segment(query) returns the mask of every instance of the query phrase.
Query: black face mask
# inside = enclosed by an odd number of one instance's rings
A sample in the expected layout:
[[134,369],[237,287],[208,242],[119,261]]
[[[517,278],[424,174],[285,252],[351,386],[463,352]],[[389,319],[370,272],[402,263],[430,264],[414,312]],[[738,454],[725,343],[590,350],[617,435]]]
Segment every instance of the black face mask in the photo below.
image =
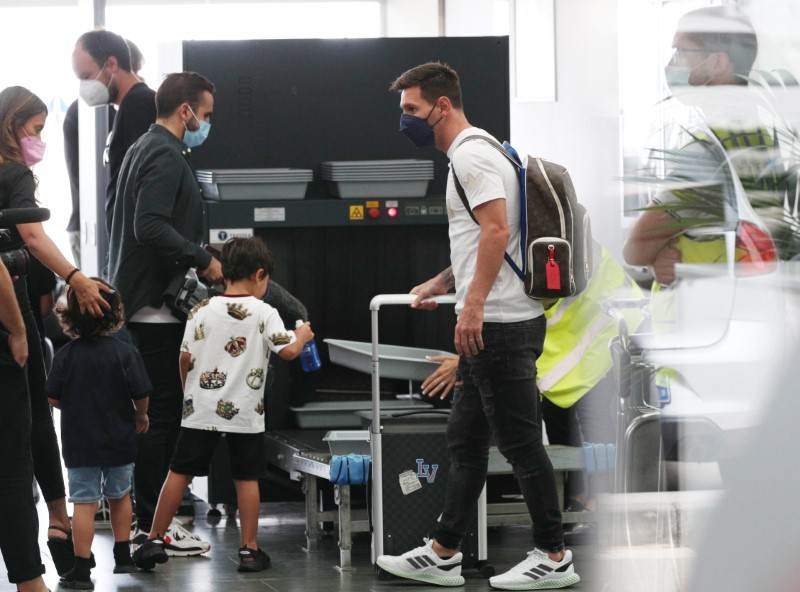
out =
[[400,132],[410,139],[418,148],[430,146],[434,144],[435,137],[434,132],[434,128],[442,121],[443,117],[438,120],[432,126],[428,122],[437,105],[434,105],[426,118],[417,117],[409,114],[402,114],[400,118]]

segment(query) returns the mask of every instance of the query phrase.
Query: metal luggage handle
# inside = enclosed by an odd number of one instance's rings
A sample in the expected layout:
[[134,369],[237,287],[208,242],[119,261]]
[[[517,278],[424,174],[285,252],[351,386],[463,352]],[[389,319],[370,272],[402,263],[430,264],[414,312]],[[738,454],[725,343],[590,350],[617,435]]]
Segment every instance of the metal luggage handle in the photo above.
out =
[[[372,403],[373,417],[371,433],[376,434],[380,433],[380,376],[379,372],[380,366],[378,347],[379,343],[378,316],[380,309],[384,306],[404,305],[409,307],[418,296],[411,294],[386,294],[376,296],[370,301],[372,342]],[[438,296],[431,299],[441,305],[456,304],[455,293],[442,296]]]
[[[382,306],[391,305],[410,305],[416,300],[417,296],[413,294],[387,294],[383,295],[378,295],[373,298],[370,304],[370,311],[378,311]],[[456,294],[446,294],[448,295],[438,296],[428,299],[435,301],[439,304],[456,304]]]
[[[372,346],[372,424],[370,428],[370,435],[372,458],[373,485],[372,489],[373,533],[372,558],[373,564],[379,555],[383,554],[383,529],[382,452],[380,406],[380,364],[378,348],[379,340],[378,320],[381,307],[386,306],[402,305],[410,306],[418,296],[411,294],[386,294],[376,296],[370,301]],[[432,298],[440,305],[456,303],[456,298],[454,294],[449,294]]]

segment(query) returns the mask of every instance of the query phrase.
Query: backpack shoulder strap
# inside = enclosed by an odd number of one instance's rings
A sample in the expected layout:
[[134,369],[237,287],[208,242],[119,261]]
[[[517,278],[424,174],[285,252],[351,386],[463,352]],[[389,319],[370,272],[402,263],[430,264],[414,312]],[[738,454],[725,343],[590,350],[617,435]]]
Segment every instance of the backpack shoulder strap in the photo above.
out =
[[[524,169],[521,163],[514,159],[500,143],[486,136],[476,134],[465,138],[455,147],[457,148],[469,141],[478,140],[483,140],[500,152],[515,168],[518,173]],[[476,225],[481,226],[470,205],[465,191],[459,180],[452,162],[451,161],[450,168],[453,176],[455,188],[462,203],[468,213]],[[518,277],[524,281],[524,272],[513,260],[506,251],[504,258]],[[524,241],[521,241],[523,260],[525,255]],[[515,150],[514,155],[519,158]],[[524,184],[520,189],[524,191]],[[523,192],[520,196],[524,196]]]
[[[467,142],[478,140],[482,140],[494,148],[504,156],[518,171],[523,167],[515,150],[514,156],[510,155],[502,145],[494,139],[484,135],[474,134],[463,139],[457,144],[456,149],[460,147]],[[468,202],[465,191],[459,180],[452,162],[450,166],[458,195],[473,220],[478,224],[478,222]]]
[[[482,140],[494,148],[504,156],[514,166],[518,169],[522,168],[522,164],[515,150],[511,149],[513,151],[513,155],[508,152],[505,146],[492,138],[484,135],[476,134],[468,136],[462,140],[457,144],[456,149],[468,142],[478,140]],[[506,146],[510,148],[510,144]]]

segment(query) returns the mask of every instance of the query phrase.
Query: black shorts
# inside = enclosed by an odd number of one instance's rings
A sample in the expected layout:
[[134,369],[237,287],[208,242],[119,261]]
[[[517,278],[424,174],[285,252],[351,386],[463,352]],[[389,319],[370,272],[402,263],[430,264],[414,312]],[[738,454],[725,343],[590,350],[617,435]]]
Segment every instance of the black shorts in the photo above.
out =
[[192,476],[206,476],[209,472],[209,467],[220,438],[224,436],[228,446],[232,478],[238,481],[249,481],[261,479],[265,474],[267,467],[264,433],[236,433],[200,430],[182,427],[180,431],[171,463],[170,468],[174,473]]

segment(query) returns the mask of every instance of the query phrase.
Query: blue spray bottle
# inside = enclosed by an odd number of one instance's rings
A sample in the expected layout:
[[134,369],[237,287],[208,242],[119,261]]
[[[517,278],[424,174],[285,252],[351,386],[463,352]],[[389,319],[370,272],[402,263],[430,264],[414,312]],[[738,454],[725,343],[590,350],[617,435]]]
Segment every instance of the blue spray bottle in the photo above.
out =
[[[303,370],[308,373],[318,371],[321,367],[321,361],[316,343],[313,339],[305,344],[300,356],[301,365]],[[302,320],[296,320],[296,330],[301,327],[306,323]]]

